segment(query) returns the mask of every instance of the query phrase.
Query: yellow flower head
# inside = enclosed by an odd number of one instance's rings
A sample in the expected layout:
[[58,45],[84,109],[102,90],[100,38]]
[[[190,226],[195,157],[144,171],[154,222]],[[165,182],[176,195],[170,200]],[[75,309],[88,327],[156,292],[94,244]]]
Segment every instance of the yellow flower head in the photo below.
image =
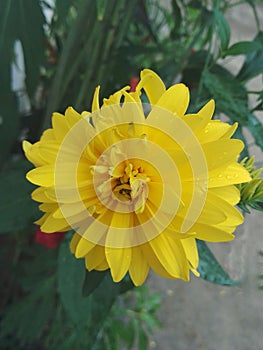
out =
[[[92,113],[86,112],[79,114],[71,107],[66,110],[65,116],[54,112],[52,119],[52,127],[44,132],[39,142],[32,145],[26,140],[23,145],[26,156],[36,167],[27,174],[27,180],[39,186],[32,194],[33,199],[42,203],[39,207],[44,214],[37,224],[41,225],[41,230],[48,233],[73,229],[76,233],[71,240],[71,249],[77,258],[84,257],[87,270],[103,270],[110,269],[114,282],[120,281],[128,271],[135,285],[140,285],[145,281],[150,268],[163,277],[189,280],[189,270],[197,274],[198,254],[195,239],[217,242],[232,240],[235,228],[243,222],[243,217],[234,206],[239,202],[240,193],[235,185],[251,180],[248,172],[236,161],[244,145],[240,140],[230,139],[238,125],[231,126],[218,120],[211,120],[214,110],[214,100],[209,101],[197,114],[185,114],[189,103],[189,91],[185,85],[178,84],[166,89],[161,79],[153,71],[145,69],[141,73],[141,78],[135,92],[129,92],[129,86],[114,93],[99,106],[99,87],[95,91],[92,106]],[[148,103],[142,103],[141,94],[148,99]]]

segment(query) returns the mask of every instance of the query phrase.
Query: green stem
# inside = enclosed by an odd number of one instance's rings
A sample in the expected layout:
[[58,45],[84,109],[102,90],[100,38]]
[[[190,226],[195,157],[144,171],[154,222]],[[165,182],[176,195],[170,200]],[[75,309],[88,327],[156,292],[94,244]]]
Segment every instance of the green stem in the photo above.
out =
[[82,2],[78,12],[79,14],[74,26],[67,39],[63,49],[58,63],[56,72],[54,77],[52,86],[50,91],[48,103],[44,120],[43,121],[42,129],[49,127],[50,123],[50,118],[53,111],[58,108],[62,97],[61,88],[63,84],[64,78],[66,74],[69,62],[69,58],[71,57],[71,53],[74,52],[74,48],[79,44],[80,34],[83,30],[87,21],[87,13],[89,13],[91,7],[96,7],[91,5],[91,0],[87,0]]
[[[121,45],[123,41],[123,39],[127,32],[127,29],[130,23],[132,14],[134,13],[134,10],[137,5],[138,1],[130,1],[127,5],[125,11],[125,16],[122,21],[118,28],[116,28],[115,32],[117,32],[114,43],[114,48],[112,46],[112,50],[114,49],[114,50],[118,49]],[[112,61],[109,65],[108,58],[111,47],[111,43],[112,42],[108,41],[104,54],[102,58],[102,66],[100,70],[98,78],[101,84],[103,84],[103,79],[105,82],[105,77],[104,79],[102,78],[106,76],[106,70],[111,72]],[[115,27],[116,25],[118,23],[115,23]]]
[[[84,98],[87,99],[87,96],[91,94],[91,89],[88,90],[89,85],[91,85],[92,75],[101,69],[100,64],[104,56],[107,44],[107,42],[112,42],[113,38],[112,37],[112,28],[108,31],[105,38],[106,25],[108,24],[108,19],[111,18],[110,25],[114,27],[114,22],[116,18],[116,12],[118,15],[118,5],[121,3],[118,0],[116,6],[116,1],[112,1],[108,2],[108,6],[106,7],[105,11],[108,15],[101,21],[97,21],[95,25],[94,32],[94,48],[91,56],[89,62],[89,66],[84,76],[80,90],[78,96],[76,103],[76,108],[82,108],[84,104]],[[99,80],[96,75],[96,84]],[[106,45],[104,44],[106,39]]]

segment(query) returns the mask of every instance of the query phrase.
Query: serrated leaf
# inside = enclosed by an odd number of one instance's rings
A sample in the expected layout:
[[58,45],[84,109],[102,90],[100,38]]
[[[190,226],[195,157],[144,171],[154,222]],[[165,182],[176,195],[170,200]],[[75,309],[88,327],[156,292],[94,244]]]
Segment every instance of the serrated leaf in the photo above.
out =
[[34,222],[40,215],[38,208],[37,203],[32,200],[30,194],[35,187],[26,180],[25,175],[30,165],[24,162],[21,166],[21,168],[16,170],[10,170],[0,173],[1,193],[0,214],[1,218],[0,223],[0,233],[4,233],[8,232],[21,230]]
[[200,273],[200,277],[208,281],[216,284],[229,286],[238,285],[238,282],[234,281],[230,277],[223,269],[220,265],[211,251],[208,247],[204,241],[197,240],[197,244],[199,255],[199,261],[198,272]]

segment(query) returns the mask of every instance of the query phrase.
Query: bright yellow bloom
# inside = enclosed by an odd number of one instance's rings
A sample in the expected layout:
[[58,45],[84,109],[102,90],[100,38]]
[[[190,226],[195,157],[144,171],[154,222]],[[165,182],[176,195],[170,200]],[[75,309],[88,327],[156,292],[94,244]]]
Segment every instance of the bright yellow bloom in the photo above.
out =
[[[84,257],[87,270],[103,270],[110,269],[114,282],[120,281],[128,271],[135,285],[140,285],[145,281],[150,268],[163,277],[178,278],[188,281],[190,270],[197,275],[198,255],[195,239],[217,242],[232,240],[235,228],[243,222],[243,217],[234,206],[240,201],[240,193],[235,185],[251,180],[248,172],[236,161],[244,145],[240,140],[230,139],[238,125],[231,126],[218,120],[211,120],[214,110],[214,100],[209,101],[197,114],[185,114],[189,103],[189,91],[185,85],[178,84],[166,89],[161,79],[152,71],[146,69],[141,72],[141,79],[135,92],[129,92],[129,85],[112,95],[99,106],[99,87],[95,91],[92,106],[92,113],[84,112],[80,115],[71,107],[66,110],[65,116],[54,112],[52,119],[52,127],[44,132],[39,142],[33,145],[25,141],[23,146],[26,156],[36,167],[27,174],[27,180],[39,186],[32,194],[33,199],[42,203],[38,208],[45,213],[38,223],[43,231],[49,233],[74,229],[76,232],[71,241],[71,249],[77,258]],[[148,104],[142,103],[147,98]]]

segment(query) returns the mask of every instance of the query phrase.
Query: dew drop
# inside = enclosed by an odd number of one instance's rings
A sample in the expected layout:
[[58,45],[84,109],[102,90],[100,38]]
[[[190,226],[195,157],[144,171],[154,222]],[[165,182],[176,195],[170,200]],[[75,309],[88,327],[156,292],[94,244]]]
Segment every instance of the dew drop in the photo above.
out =
[[233,177],[231,175],[227,175],[227,179],[231,179]]
[[221,178],[224,176],[221,174],[219,174],[218,177]]

